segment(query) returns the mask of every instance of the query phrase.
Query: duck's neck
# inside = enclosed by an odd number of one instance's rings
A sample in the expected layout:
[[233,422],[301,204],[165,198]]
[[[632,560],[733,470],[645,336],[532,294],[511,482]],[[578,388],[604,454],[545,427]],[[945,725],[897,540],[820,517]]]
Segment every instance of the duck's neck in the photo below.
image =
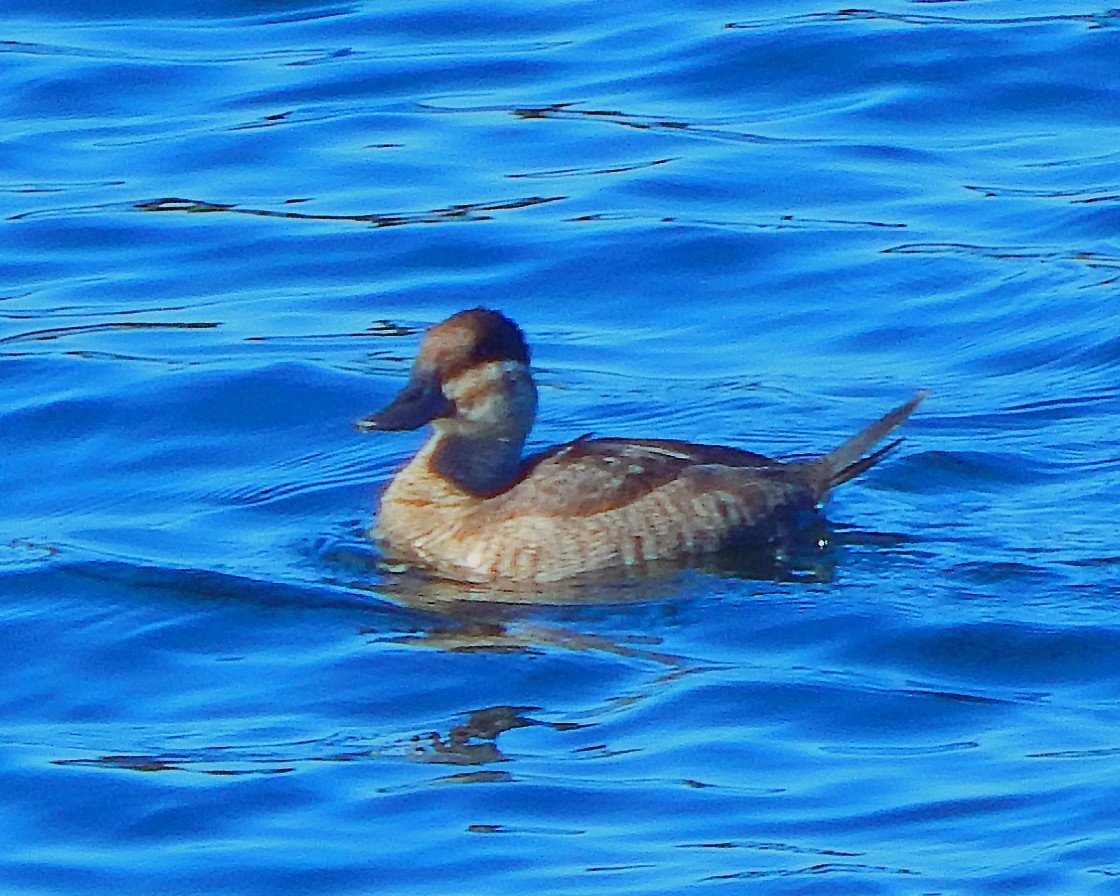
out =
[[477,364],[443,382],[443,393],[453,404],[455,413],[433,420],[433,434],[422,452],[428,469],[463,491],[475,496],[490,497],[502,492],[517,482],[523,446],[533,424],[537,403],[536,389],[527,365],[518,361],[508,360]]
[[459,433],[442,433],[437,431],[432,437],[426,452],[430,468],[463,490],[478,496],[489,497],[505,491],[516,481],[519,475],[524,436],[470,436]]

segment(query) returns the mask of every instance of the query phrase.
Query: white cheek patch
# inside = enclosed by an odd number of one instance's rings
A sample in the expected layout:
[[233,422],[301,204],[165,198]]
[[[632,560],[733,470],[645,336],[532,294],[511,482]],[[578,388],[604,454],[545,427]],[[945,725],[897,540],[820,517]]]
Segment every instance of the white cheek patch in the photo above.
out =
[[535,393],[527,369],[519,361],[489,362],[466,371],[444,385],[445,395],[454,402],[459,418],[490,427],[500,428],[515,420],[530,418],[535,412]]

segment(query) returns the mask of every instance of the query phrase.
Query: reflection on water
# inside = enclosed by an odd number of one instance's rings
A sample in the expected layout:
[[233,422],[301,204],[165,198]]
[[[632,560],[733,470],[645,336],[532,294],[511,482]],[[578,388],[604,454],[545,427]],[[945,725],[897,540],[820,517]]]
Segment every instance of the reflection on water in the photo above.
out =
[[[1099,13],[1072,13],[994,17],[973,17],[904,13],[894,13],[886,11],[856,8],[847,8],[836,12],[813,13],[792,17],[786,21],[793,24],[808,24],[819,23],[832,24],[850,21],[880,21],[919,26],[945,26],[970,27],[986,32],[990,29],[1066,23],[1087,25],[1089,29],[1116,27],[1120,13],[1114,9]],[[729,23],[727,28],[748,28],[773,27],[773,20],[763,22],[743,23]]]
[[445,735],[435,731],[413,737],[414,749],[411,758],[422,762],[455,765],[480,765],[509,761],[509,757],[502,753],[497,744],[497,738],[506,731],[535,726],[544,726],[556,731],[575,730],[582,726],[576,723],[545,722],[530,718],[527,714],[540,707],[519,707],[498,706],[470,712],[462,722],[451,727]]
[[[378,227],[392,227],[410,224],[437,224],[458,221],[492,221],[493,213],[528,208],[565,199],[561,196],[542,197],[534,196],[488,203],[465,203],[428,211],[385,214],[378,213],[346,215],[263,209],[177,198],[165,198],[137,204],[139,210],[151,212],[182,212],[190,214],[228,213],[289,220],[348,222],[372,225]],[[311,200],[287,200],[288,205]]]
[[211,329],[221,325],[215,322],[128,321],[126,322],[105,322],[96,324],[43,328],[0,337],[0,345],[4,345],[25,342],[49,342],[78,335],[119,331],[134,331],[167,329],[178,330]]

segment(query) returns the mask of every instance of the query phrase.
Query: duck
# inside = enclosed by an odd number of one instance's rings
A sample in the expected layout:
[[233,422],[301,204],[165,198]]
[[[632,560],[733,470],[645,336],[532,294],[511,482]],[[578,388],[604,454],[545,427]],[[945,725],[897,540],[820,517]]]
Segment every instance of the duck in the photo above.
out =
[[654,438],[601,438],[584,436],[524,457],[524,447],[537,414],[538,394],[530,366],[530,348],[520,327],[500,311],[480,307],[459,312],[425,331],[406,384],[385,408],[355,423],[360,432],[407,431],[431,425],[430,436],[385,486],[370,535],[387,559],[450,581],[513,589],[665,564],[690,566],[724,552],[777,543],[826,500],[831,490],[870,469],[898,447],[901,438],[871,451],[907,419],[927,394],[923,390],[827,454],[783,461],[739,448]]

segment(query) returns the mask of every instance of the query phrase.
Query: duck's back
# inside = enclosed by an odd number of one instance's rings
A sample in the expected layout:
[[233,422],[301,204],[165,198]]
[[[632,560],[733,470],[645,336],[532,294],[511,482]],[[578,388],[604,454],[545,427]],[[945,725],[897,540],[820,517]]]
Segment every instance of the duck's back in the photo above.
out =
[[781,463],[764,456],[731,448],[658,440],[581,439],[528,459],[520,479],[510,489],[481,503],[460,525],[455,539],[468,549],[463,557],[479,578],[554,581],[595,570],[682,559],[723,549],[738,541],[763,542],[781,536],[783,517],[813,506],[817,500],[807,464]]
[[786,466],[766,456],[728,447],[701,445],[669,440],[594,439],[586,437],[552,448],[526,459],[520,478],[502,497],[502,512],[517,515],[533,512],[568,517],[594,516],[639,501],[650,494],[698,473],[698,468],[737,470],[748,468],[764,476]]

